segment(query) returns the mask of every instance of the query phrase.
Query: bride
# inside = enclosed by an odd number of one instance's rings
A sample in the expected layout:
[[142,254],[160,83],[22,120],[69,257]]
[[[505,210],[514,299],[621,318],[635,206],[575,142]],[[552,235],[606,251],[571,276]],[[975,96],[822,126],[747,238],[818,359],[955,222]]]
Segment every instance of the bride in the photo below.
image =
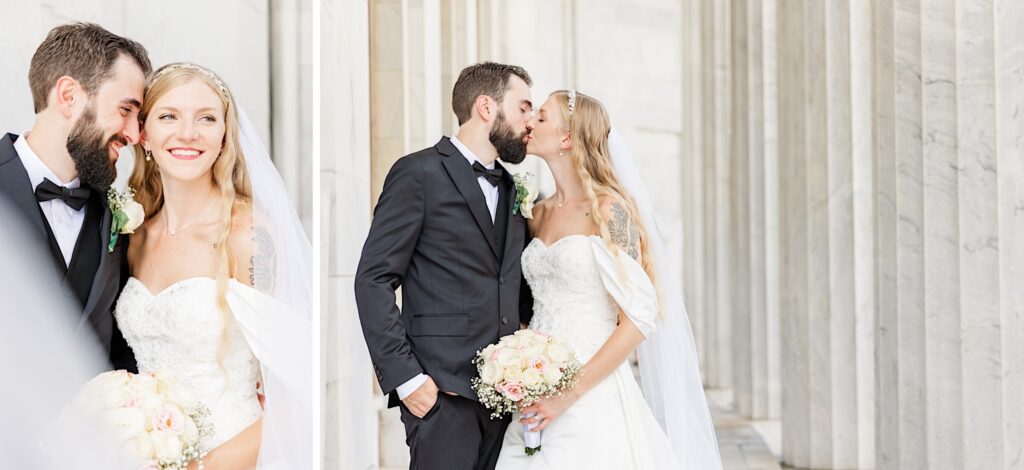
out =
[[209,453],[203,460],[204,468],[311,468],[312,440],[312,363],[310,309],[310,248],[277,172],[224,82],[211,71],[190,63],[173,63],[158,69],[149,79],[140,116],[143,128],[130,183],[145,211],[146,221],[131,237],[127,258],[131,274],[114,309],[117,322],[137,359],[140,372],[160,370],[170,372],[208,407],[214,432],[201,443]]
[[[668,269],[654,265],[665,257],[649,200],[627,151],[610,149],[611,124],[605,108],[595,99],[571,90],[552,93],[531,122],[527,152],[545,159],[555,179],[556,193],[535,205],[529,227],[534,239],[522,254],[522,268],[533,292],[535,311],[529,327],[561,338],[571,344],[584,367],[577,387],[559,396],[544,399],[522,410],[517,418],[532,429],[543,431],[541,451],[531,456],[525,453],[523,425],[508,427],[497,466],[498,470],[533,469],[721,469],[721,462],[707,404],[700,381],[693,338],[684,309]],[[635,349],[638,353],[643,392],[635,379],[628,359]],[[654,281],[667,289],[657,290]]]

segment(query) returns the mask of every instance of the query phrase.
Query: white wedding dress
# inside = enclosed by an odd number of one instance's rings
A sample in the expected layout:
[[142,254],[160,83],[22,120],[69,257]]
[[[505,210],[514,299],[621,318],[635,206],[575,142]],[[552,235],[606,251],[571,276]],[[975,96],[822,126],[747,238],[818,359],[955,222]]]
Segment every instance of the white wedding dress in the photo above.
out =
[[[656,290],[638,263],[620,252],[621,259],[616,259],[599,236],[570,235],[548,246],[537,238],[523,251],[522,268],[534,296],[534,315],[528,328],[547,333],[566,341],[574,350],[581,363],[586,364],[608,339],[617,325],[617,314],[619,306],[647,337],[655,330],[659,313]],[[530,456],[525,453],[523,429],[517,413],[505,434],[497,470],[569,470],[576,469],[599,470],[644,470],[681,468],[666,435],[648,406],[627,359],[614,373],[583,395],[568,409],[543,430],[541,451]]]
[[208,277],[195,277],[182,280],[155,294],[133,276],[125,286],[115,308],[115,316],[119,327],[135,355],[140,372],[159,371],[170,373],[208,407],[214,432],[200,443],[206,451],[212,450],[242,431],[261,416],[262,410],[257,395],[257,383],[261,380],[260,364],[237,317],[252,316],[263,294],[235,280],[230,280],[227,297],[232,313],[227,329],[227,341],[222,360],[218,361],[223,325],[223,314],[217,306],[217,281]]

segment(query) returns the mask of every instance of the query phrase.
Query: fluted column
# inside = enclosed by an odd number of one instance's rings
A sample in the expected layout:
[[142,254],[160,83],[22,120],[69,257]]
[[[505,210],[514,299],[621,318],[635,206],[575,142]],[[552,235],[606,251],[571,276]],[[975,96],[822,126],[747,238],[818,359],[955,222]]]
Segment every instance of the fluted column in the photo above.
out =
[[759,419],[778,416],[779,400],[778,311],[776,294],[767,290],[777,282],[777,190],[776,131],[774,59],[775,33],[775,2],[749,1],[732,4],[732,101],[730,158],[733,175],[730,196],[731,222],[734,226],[730,248],[732,257],[730,289],[734,292],[730,308],[733,357],[732,383],[737,411],[742,415]]
[[458,122],[454,113],[451,108],[452,90],[461,70],[467,66],[478,61],[477,42],[478,33],[477,28],[477,2],[473,0],[441,0],[441,30],[442,38],[441,71],[442,75],[440,84],[442,96],[440,105],[443,117],[442,130],[449,135],[453,134],[458,129]]
[[870,264],[856,261],[873,255],[864,239],[870,239],[871,229],[863,213],[872,205],[867,174],[871,171],[870,155],[861,143],[855,147],[853,137],[864,137],[865,110],[862,103],[853,104],[854,95],[862,100],[866,91],[853,85],[867,76],[862,67],[869,50],[863,40],[867,12],[844,1],[782,0],[778,11],[779,161],[781,280],[779,287],[782,300],[783,450],[784,462],[802,468],[862,468],[871,463],[874,435],[861,429],[874,427],[872,409],[861,402],[873,400],[870,376],[873,370],[871,330],[858,325],[871,322],[870,296],[874,276]]
[[1008,39],[1024,16],[1019,4],[1007,2],[924,0],[917,2],[876,2],[876,107],[882,111],[875,129],[879,203],[876,218],[880,230],[876,239],[879,252],[888,254],[879,264],[879,366],[879,437],[878,468],[1019,468],[1022,433],[1019,405],[1021,395],[1019,334],[1021,305],[1016,282],[1020,279],[1019,193],[1021,124],[1019,112],[1024,79],[1019,41]]
[[1018,457],[1024,452],[1024,353],[1024,308],[1024,236],[1024,183],[1024,111],[1024,55],[1024,43],[1020,39],[1020,25],[1024,23],[1024,4],[1011,0],[995,0],[994,5],[994,37],[995,85],[995,118],[998,131],[995,140],[998,196],[996,201],[999,224],[997,237],[1001,240],[999,261],[1000,343],[1002,350],[1002,424],[996,428],[1002,435],[1002,449],[999,463],[1003,469],[1023,469],[1024,461]]
[[752,376],[753,346],[751,302],[751,268],[749,180],[750,166],[750,125],[748,113],[750,105],[750,91],[748,87],[748,2],[732,2],[729,6],[729,95],[728,136],[727,157],[729,161],[728,202],[728,227],[725,247],[729,253],[728,287],[729,295],[729,333],[731,337],[732,361],[731,379],[736,407],[741,414],[749,416],[752,411]]
[[290,198],[307,230],[312,230],[312,195],[308,185],[312,174],[312,117],[310,112],[312,93],[311,85],[312,73],[312,34],[311,30],[312,12],[308,3],[296,0],[272,0],[270,4],[270,42],[275,45],[270,50],[270,62],[272,153],[275,163],[289,191]]
[[379,426],[378,412],[382,399],[374,396],[375,384],[371,365],[359,325],[353,293],[353,281],[363,240],[369,228],[370,216],[370,118],[368,35],[368,1],[339,2],[325,1],[321,3],[321,109],[321,195],[321,289],[323,293],[321,323],[322,410],[323,468],[375,469],[379,461]]
[[372,186],[375,201],[383,184],[383,180],[394,161],[406,154],[434,144],[442,133],[443,114],[441,84],[441,34],[440,29],[441,11],[440,0],[370,0],[370,42],[372,162]]

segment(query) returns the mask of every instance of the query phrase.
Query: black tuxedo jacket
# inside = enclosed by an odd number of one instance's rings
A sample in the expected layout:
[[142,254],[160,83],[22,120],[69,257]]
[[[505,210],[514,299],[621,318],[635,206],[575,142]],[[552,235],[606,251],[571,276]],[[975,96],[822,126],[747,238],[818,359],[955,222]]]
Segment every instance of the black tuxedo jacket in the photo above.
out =
[[[391,407],[397,404],[396,388],[419,373],[427,373],[442,391],[449,391],[476,400],[470,380],[478,374],[472,360],[478,350],[519,329],[520,322],[528,322],[533,302],[521,272],[520,257],[529,237],[525,218],[511,213],[516,188],[507,170],[499,186],[499,201],[493,223],[477,178],[468,161],[445,136],[433,147],[399,158],[387,176],[361,256],[355,280],[355,296],[364,335],[380,386],[390,397]],[[402,288],[402,310],[396,305],[396,289]]]
[[70,264],[66,265],[63,256],[36,198],[27,173],[13,145],[19,135],[8,134],[0,139],[0,197],[6,198],[14,213],[21,218],[34,240],[38,240],[40,253],[48,253],[51,257],[43,262],[53,267],[54,276],[41,281],[53,283],[54,290],[68,296],[72,304],[81,308],[78,326],[79,334],[93,336],[108,354],[112,367],[136,372],[135,359],[118,328],[113,313],[115,302],[127,278],[126,255],[127,237],[121,234],[112,252],[107,252],[112,216],[104,194],[94,191],[84,208],[85,218]]

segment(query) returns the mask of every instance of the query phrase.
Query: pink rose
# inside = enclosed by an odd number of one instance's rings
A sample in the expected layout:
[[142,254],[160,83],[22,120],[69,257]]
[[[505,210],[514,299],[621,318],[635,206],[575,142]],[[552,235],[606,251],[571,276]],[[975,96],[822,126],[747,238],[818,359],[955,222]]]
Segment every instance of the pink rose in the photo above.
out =
[[185,424],[185,416],[178,408],[172,405],[168,405],[159,412],[153,416],[152,425],[154,429],[162,431],[171,431],[179,435],[184,430]]
[[530,362],[530,366],[528,367],[535,369],[542,374],[545,374],[548,364],[548,359],[544,356],[535,356]]
[[509,383],[503,383],[500,387],[501,392],[509,399],[514,402],[520,401],[524,396],[524,392],[522,384],[515,382]]

